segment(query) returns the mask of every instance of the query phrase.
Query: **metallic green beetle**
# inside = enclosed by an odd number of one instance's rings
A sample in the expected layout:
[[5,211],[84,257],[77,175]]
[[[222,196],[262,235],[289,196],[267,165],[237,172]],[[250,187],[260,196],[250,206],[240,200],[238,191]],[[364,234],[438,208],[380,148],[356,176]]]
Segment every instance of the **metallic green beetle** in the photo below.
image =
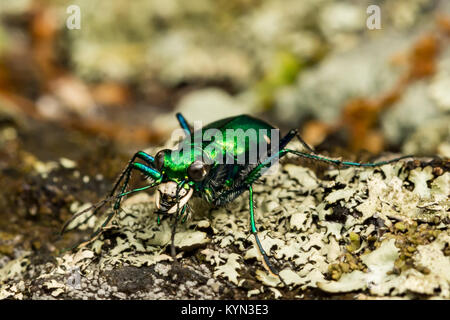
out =
[[[301,139],[296,130],[292,130],[286,135],[280,138],[278,129],[261,120],[245,115],[231,117],[214,122],[198,130],[193,131],[182,115],[178,113],[177,118],[186,136],[175,150],[161,150],[154,157],[142,151],[135,154],[119,177],[108,197],[96,206],[93,215],[108,201],[115,199],[113,210],[99,229],[94,232],[85,244],[96,238],[119,210],[122,198],[128,194],[158,186],[156,201],[158,224],[161,215],[175,215],[172,233],[172,255],[176,256],[173,242],[177,221],[186,219],[189,211],[188,202],[191,197],[201,197],[214,206],[221,206],[232,201],[247,190],[249,195],[250,230],[254,237],[266,269],[274,275],[279,275],[277,270],[273,267],[259,240],[255,223],[253,193],[252,184],[260,178],[262,174],[282,157],[289,153],[302,157],[344,166],[373,167],[394,162],[410,156],[402,157],[387,161],[372,163],[358,163],[326,158],[319,155]],[[153,181],[143,188],[126,191],[133,170],[137,170]],[[309,152],[302,152],[285,148],[295,136]],[[69,224],[85,210],[74,215],[63,227],[62,234]]]

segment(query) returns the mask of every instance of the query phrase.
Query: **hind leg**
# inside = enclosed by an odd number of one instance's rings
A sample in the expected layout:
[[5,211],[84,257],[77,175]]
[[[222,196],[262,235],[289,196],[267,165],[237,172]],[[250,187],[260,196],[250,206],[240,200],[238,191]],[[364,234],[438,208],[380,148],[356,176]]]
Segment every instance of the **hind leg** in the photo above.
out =
[[344,161],[336,159],[327,158],[316,154],[311,154],[290,149],[281,149],[276,153],[267,158],[251,171],[244,182],[251,184],[258,179],[274,162],[278,160],[282,157],[289,153],[305,158],[319,161],[329,163],[340,166],[369,167],[375,167],[397,162],[403,159],[414,157],[410,155],[395,158],[390,160],[371,163],[360,163],[356,162]]
[[293,138],[295,136],[303,146],[306,149],[310,152],[314,154],[316,154],[315,150],[305,142],[299,134],[297,129],[291,129],[288,134],[281,139],[280,142],[279,148],[283,150],[286,146]]
[[315,160],[329,163],[341,166],[367,167],[375,167],[384,165],[397,162],[403,159],[414,157],[411,155],[409,155],[396,158],[387,161],[383,161],[371,163],[362,163],[346,161],[340,161],[342,160],[328,158],[317,155],[314,155],[289,149],[284,149],[279,152],[280,156],[290,153],[301,157]]

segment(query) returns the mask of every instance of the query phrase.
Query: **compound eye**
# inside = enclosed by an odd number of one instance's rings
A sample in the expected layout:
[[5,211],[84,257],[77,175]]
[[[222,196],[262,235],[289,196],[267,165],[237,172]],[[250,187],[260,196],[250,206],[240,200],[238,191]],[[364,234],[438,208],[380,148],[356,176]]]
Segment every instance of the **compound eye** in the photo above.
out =
[[161,150],[156,154],[155,159],[155,163],[156,169],[160,171],[162,168],[164,164],[164,161],[165,155],[168,150],[169,149],[163,149],[165,150]]
[[208,173],[210,169],[210,165],[209,165],[205,163],[200,160],[196,160],[189,166],[187,171],[190,179],[197,182],[202,181]]

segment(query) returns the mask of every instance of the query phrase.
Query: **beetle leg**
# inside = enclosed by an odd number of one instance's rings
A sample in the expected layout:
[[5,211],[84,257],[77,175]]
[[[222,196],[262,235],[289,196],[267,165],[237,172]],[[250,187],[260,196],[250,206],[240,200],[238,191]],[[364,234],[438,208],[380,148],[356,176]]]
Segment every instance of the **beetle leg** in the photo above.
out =
[[185,131],[187,137],[188,136],[192,134],[192,131],[186,120],[182,114],[181,113],[177,113],[176,116],[179,123],[183,130]]
[[[316,155],[316,153],[301,137],[298,133],[298,129],[292,129],[282,138],[280,139],[279,146],[280,150],[261,161],[261,163],[257,166],[250,172],[246,178],[245,183],[251,184],[255,181],[271,166],[278,160],[286,154],[285,146],[295,137],[298,139],[307,150]],[[301,154],[308,155],[306,152]]]
[[127,175],[129,175],[130,167],[132,167],[134,162],[136,158],[138,158],[144,161],[149,165],[154,168],[154,157],[148,154],[143,151],[137,151],[133,156],[128,163],[126,167],[122,172],[116,182],[110,193],[110,196],[113,196],[116,190],[123,178]]
[[[123,177],[125,177],[124,183],[123,183],[120,194],[116,198],[113,208],[113,210],[107,217],[100,227],[89,236],[88,240],[79,243],[70,249],[86,246],[93,241],[101,234],[103,230],[113,218],[117,213],[120,207],[120,204],[122,197],[133,192],[144,190],[155,186],[159,184],[159,180],[148,186],[141,188],[135,189],[125,193],[133,169],[140,171],[146,175],[154,179],[154,180],[158,180],[161,176],[159,172],[154,169],[140,163],[132,162],[136,157],[140,157],[139,153],[136,153],[125,169],[122,173],[112,190],[109,196],[113,196]],[[98,210],[108,201],[106,201],[99,206],[99,207],[95,209],[93,213],[82,222],[84,222],[88,220],[98,212]],[[70,223],[74,219],[80,215],[76,215],[72,218],[65,224],[61,233],[64,233],[65,230]]]
[[292,129],[281,139],[280,140],[279,147],[280,149],[284,149],[289,142],[296,136],[299,141],[303,146],[306,149],[310,152],[314,154],[316,154],[315,150],[305,142],[299,134],[297,129]]
[[[82,224],[89,220],[92,216],[96,215],[101,208],[107,203],[109,198],[113,197],[116,190],[120,184],[123,178],[126,177],[126,180],[128,181],[131,171],[130,167],[132,166],[135,159],[138,158],[146,162],[149,166],[154,166],[154,158],[150,155],[142,151],[138,151],[138,152],[134,154],[127,165],[118,178],[109,194],[108,198],[93,206],[95,208],[92,214],[90,215],[79,224],[77,226]],[[75,219],[79,216],[86,211],[82,211],[72,216],[64,225],[60,233],[60,234],[64,234],[69,224]],[[127,181],[124,186],[126,187],[128,183]],[[90,210],[91,208],[87,209]]]
[[[298,132],[296,132],[296,136],[300,143],[310,152],[314,154],[316,154],[316,151],[309,145],[304,141]],[[283,147],[285,146],[281,147],[281,149],[285,148]]]
[[375,167],[397,162],[402,159],[414,157],[410,155],[396,158],[390,160],[377,162],[373,163],[361,163],[355,162],[343,161],[336,159],[332,159],[328,158],[315,154],[311,154],[289,149],[283,149],[267,158],[263,161],[250,172],[245,179],[245,183],[251,184],[261,177],[262,174],[276,161],[288,153],[290,153],[301,157],[315,160],[330,163],[339,166],[371,167]]
[[[120,207],[120,203],[123,195],[126,195],[125,191],[128,185],[132,170],[135,169],[154,179],[154,180],[158,180],[161,176],[161,175],[158,171],[140,163],[133,162],[129,164],[126,172],[126,177],[120,192],[120,197],[117,198],[113,208],[113,211],[110,213],[105,221],[98,230],[95,231],[93,235],[91,235],[87,243],[89,243],[97,237],[103,230],[117,213]],[[149,186],[141,188],[135,190],[140,190],[148,188],[155,186],[159,184],[159,182],[155,182]]]
[[263,258],[263,264],[267,271],[268,270],[270,274],[279,278],[284,285],[286,285],[282,278],[280,276],[278,271],[272,266],[266,253],[262,246],[262,245],[257,234],[257,231],[255,223],[254,213],[253,190],[251,184],[248,188],[249,192],[249,200],[250,222],[250,229],[252,234],[254,235],[256,243],[258,247],[258,249],[261,254]]
[[[144,161],[151,166],[155,165],[154,164],[154,158],[148,154],[142,151],[139,151],[133,155],[126,167],[122,172],[117,180],[109,194],[109,197],[112,197],[123,179],[125,177],[126,182],[124,184],[124,188],[121,189],[124,190],[128,184],[129,177],[131,173],[131,169],[133,165],[135,159],[138,158]],[[95,209],[92,215],[96,215],[103,205],[103,203],[101,206]]]
[[412,155],[409,155],[396,158],[390,160],[377,162],[373,163],[362,163],[346,161],[342,161],[337,159],[332,159],[324,157],[318,155],[314,155],[289,149],[284,149],[279,152],[280,156],[289,153],[302,157],[329,163],[337,165],[345,166],[366,167],[375,167],[397,162],[400,160],[413,157]]
[[109,195],[113,196],[117,188],[120,184],[123,178],[125,177],[126,179],[125,188],[126,188],[133,165],[136,158],[138,158],[144,161],[149,165],[153,167],[154,165],[154,157],[142,151],[137,151],[139,152],[135,153],[128,163],[126,167],[122,172],[116,182]]
[[[171,255],[174,261],[174,264],[177,265],[178,263],[176,256],[175,241],[176,226],[181,215],[184,213],[186,205],[185,205],[181,208],[179,206],[179,192],[182,187],[184,183],[185,182],[181,182],[177,187],[176,194],[176,200],[177,204],[176,211],[174,217],[174,222],[172,226],[171,241]],[[180,210],[180,208],[181,209],[181,213]]]
[[188,204],[184,205],[180,214],[181,223],[183,224],[185,223],[187,219],[189,214],[188,215],[187,205]]
[[298,134],[298,130],[294,129],[292,129],[282,138],[280,140],[279,144],[279,148],[282,149],[292,140],[294,136]]

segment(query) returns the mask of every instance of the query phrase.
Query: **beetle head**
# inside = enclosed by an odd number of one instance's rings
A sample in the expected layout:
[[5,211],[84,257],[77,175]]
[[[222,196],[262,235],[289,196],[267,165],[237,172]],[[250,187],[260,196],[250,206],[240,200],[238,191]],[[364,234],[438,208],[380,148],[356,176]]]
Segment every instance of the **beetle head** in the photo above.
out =
[[159,213],[173,214],[183,207],[193,195],[195,184],[200,183],[205,179],[209,172],[211,167],[211,163],[201,150],[197,149],[193,149],[188,153],[181,150],[173,150],[165,149],[158,152],[155,157],[155,164],[156,168],[162,175],[162,179],[156,194],[156,205]]

